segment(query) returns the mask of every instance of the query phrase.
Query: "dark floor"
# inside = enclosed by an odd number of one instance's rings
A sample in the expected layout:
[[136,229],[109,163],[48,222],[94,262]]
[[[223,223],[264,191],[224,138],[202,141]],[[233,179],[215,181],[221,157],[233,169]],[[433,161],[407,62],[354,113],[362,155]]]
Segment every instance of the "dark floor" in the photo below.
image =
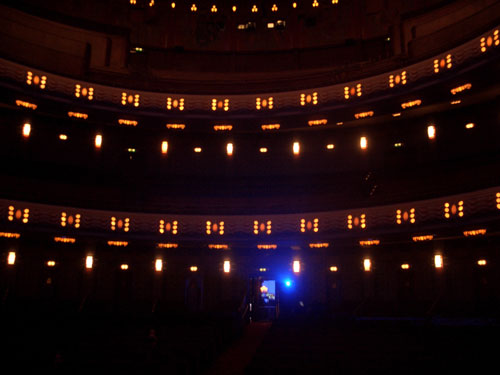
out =
[[301,319],[293,319],[279,320],[274,323],[245,373],[249,374],[442,374],[463,373],[464,369],[472,373],[483,373],[496,368],[497,338],[500,333],[500,327],[490,321],[468,320],[347,320],[341,321]]

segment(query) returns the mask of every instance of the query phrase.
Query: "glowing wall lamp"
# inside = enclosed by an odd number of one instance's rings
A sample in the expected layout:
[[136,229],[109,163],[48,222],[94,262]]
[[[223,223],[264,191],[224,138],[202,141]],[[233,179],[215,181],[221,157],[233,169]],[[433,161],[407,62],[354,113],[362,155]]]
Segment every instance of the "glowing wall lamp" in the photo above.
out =
[[367,138],[365,136],[361,136],[363,137],[360,137],[360,148],[364,150],[367,149]]
[[102,145],[102,136],[101,134],[97,134],[95,137],[95,148],[100,149]]
[[163,263],[162,259],[158,258],[155,261],[155,271],[157,272],[161,272],[163,268]]
[[223,269],[224,273],[229,273],[230,271],[230,266],[231,268],[230,262],[229,260],[225,260],[223,264]]
[[299,260],[295,260],[294,262],[293,260],[293,272],[296,273],[300,273],[301,267],[300,261]]
[[161,147],[161,151],[163,155],[167,154],[168,150],[168,142],[166,141],[162,141]]
[[372,264],[371,259],[367,258],[366,257],[363,261],[363,267],[365,272],[370,272],[372,267]]
[[429,139],[435,139],[436,135],[436,129],[434,125],[429,125],[427,128],[427,134]]
[[443,267],[443,259],[442,255],[438,254],[434,256],[434,265],[436,269],[442,269]]
[[88,269],[92,269],[93,267],[93,257],[92,255],[88,255],[86,258],[85,263],[85,268]]
[[300,143],[298,142],[294,142],[293,144],[292,151],[293,149],[293,154],[295,155],[299,155],[300,151]]
[[7,264],[10,265],[14,265],[16,260],[16,253],[12,251],[8,253],[7,260]]
[[24,138],[29,138],[31,131],[31,124],[29,123],[25,123],[23,126],[22,130],[22,134]]
[[228,156],[232,156],[233,154],[234,146],[233,148],[233,143],[227,143],[226,148],[226,152]]

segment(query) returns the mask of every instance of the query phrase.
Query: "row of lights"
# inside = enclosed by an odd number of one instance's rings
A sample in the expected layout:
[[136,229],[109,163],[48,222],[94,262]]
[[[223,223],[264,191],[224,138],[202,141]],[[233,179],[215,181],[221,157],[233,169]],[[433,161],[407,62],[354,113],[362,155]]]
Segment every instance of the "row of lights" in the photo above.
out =
[[[190,7],[190,12],[197,12],[198,10],[196,3],[192,3]],[[210,12],[217,13],[219,9],[218,9],[216,4],[212,4],[210,8]],[[252,13],[257,13],[259,10],[258,6],[254,4],[250,9]],[[312,7],[315,8],[319,7],[319,3],[318,0],[313,0],[311,3]],[[270,8],[272,12],[278,12],[278,6],[274,3]],[[155,0],[148,0],[148,6],[152,8],[155,4]],[[235,4],[230,8],[233,13],[237,12],[238,8]],[[292,9],[297,9],[298,3],[294,1],[291,5]],[[178,6],[175,2],[171,2],[170,5],[171,8],[174,9]],[[137,0],[129,0],[131,5],[137,5]],[[335,5],[339,3],[339,0],[331,0],[331,4]]]
[[[466,237],[484,236],[488,230],[485,229],[464,230],[462,234]],[[417,243],[427,241],[431,241],[434,239],[434,235],[431,234],[412,236],[412,241]],[[363,247],[377,246],[380,245],[381,241],[377,239],[371,239],[367,240],[360,240],[359,245]],[[53,241],[60,243],[72,244],[76,243],[76,239],[72,237],[64,237],[56,236]],[[314,243],[309,243],[308,245],[310,249],[328,248],[331,244],[327,242],[316,242]],[[157,243],[155,247],[162,249],[175,249],[179,247],[178,243]],[[223,250],[229,250],[229,244],[215,243],[217,244],[208,244],[208,249]],[[256,247],[260,250],[275,250],[278,248],[277,244],[271,244],[257,244]],[[21,235],[19,233],[5,232],[0,232],[0,237],[15,239],[19,239]],[[123,247],[128,246],[128,241],[111,241],[111,240],[107,242],[108,246],[119,246]],[[254,223],[254,234],[259,234],[258,226]],[[207,223],[207,231],[211,230],[211,226]],[[270,234],[270,224],[268,224],[268,234]],[[164,230],[160,229],[160,233],[164,234]],[[265,229],[265,227],[260,229],[262,233]],[[301,229],[303,228],[301,224]],[[296,249],[296,247],[291,248]]]
[[[154,262],[154,267],[155,271],[159,272],[163,271],[165,265],[163,259],[157,257]],[[15,265],[16,261],[16,252],[10,251],[7,255],[7,265],[11,266]],[[85,268],[89,270],[94,267],[94,259],[93,255],[87,255],[85,259]],[[230,273],[231,267],[231,262],[228,260],[224,260],[223,265],[223,273]],[[56,261],[51,259],[46,262],[47,267],[56,267]],[[129,265],[125,263],[120,265],[120,270],[129,270]],[[198,267],[193,265],[189,268],[191,272],[198,272]]]
[[[429,125],[427,128],[427,137],[431,140],[435,140],[437,131],[435,125]],[[22,128],[22,134],[25,139],[30,138],[32,127],[30,123],[25,123]],[[94,145],[96,149],[101,149],[103,142],[103,138],[102,134],[96,134],[94,140]],[[300,154],[301,147],[299,141],[294,141],[292,144],[292,152],[295,156]],[[365,150],[368,148],[368,138],[365,136],[361,136],[359,141],[360,149]],[[168,141],[161,141],[161,152],[164,156],[168,153],[169,145]],[[232,156],[234,151],[234,144],[230,142],[226,144],[226,153],[228,156]],[[475,123],[466,123],[465,128],[469,130],[475,127]],[[60,134],[59,139],[63,141],[69,140],[67,134]],[[331,150],[335,149],[335,145],[331,143],[325,145],[327,150]],[[201,153],[203,147],[197,146],[192,149],[196,153]],[[260,146],[259,151],[261,153],[267,153],[269,148]],[[397,148],[402,147],[402,143],[398,142],[393,145]],[[135,152],[135,148],[128,148],[129,152]],[[223,126],[230,126],[228,125],[220,125]]]
[[[434,267],[437,269],[443,269],[444,265],[443,255],[437,253],[434,257]],[[363,259],[363,268],[365,272],[371,272],[373,268],[373,264],[370,258],[367,257]],[[156,272],[162,272],[164,269],[164,261],[160,258],[156,258],[154,264],[154,268]],[[94,259],[93,255],[87,255],[85,259],[85,268],[90,271],[94,266]],[[7,256],[7,264],[12,267],[16,262],[16,252],[10,251]],[[293,260],[292,267],[293,273],[298,274],[301,272],[301,264],[300,260]],[[223,273],[230,273],[231,267],[231,262],[228,260],[224,260],[223,265]],[[487,265],[487,259],[477,259],[477,265],[482,267]],[[51,259],[46,262],[47,267],[56,267],[56,261]],[[411,267],[409,263],[404,263],[400,265],[402,270],[409,270]],[[336,265],[333,265],[328,268],[332,272],[338,272],[340,268]],[[125,271],[129,269],[129,265],[125,263],[120,265],[120,269]],[[193,265],[188,268],[192,272],[198,272],[198,266]],[[260,268],[259,272],[266,272],[267,268]]]
[[[85,87],[81,84],[75,84],[74,96],[78,99],[92,101],[96,94],[95,89],[91,86]],[[122,91],[120,102],[122,106],[140,107],[141,98],[141,94],[134,92],[130,92]],[[363,83],[356,83],[351,86],[343,86],[342,93],[346,101],[363,95]],[[301,92],[298,97],[300,106],[318,105],[319,101],[319,94],[317,91]],[[170,111],[175,110],[184,111],[186,105],[186,101],[184,97],[169,97],[165,99],[165,108]],[[48,80],[46,76],[39,76],[30,71],[27,71],[26,80],[26,84],[36,86],[42,90],[46,88]],[[256,110],[271,110],[275,108],[276,101],[273,96],[263,97],[260,96],[255,98],[255,106]],[[210,98],[210,110],[215,111],[222,110],[226,112],[230,110],[230,98],[224,97],[220,98]],[[388,77],[388,86],[391,88],[401,85],[406,85],[409,75],[405,70],[400,73],[395,75],[391,73]],[[434,70],[437,74],[443,68],[452,68],[452,58],[450,54],[444,58],[435,60],[433,64]],[[456,95],[472,88],[471,83],[466,83],[450,89],[451,95]],[[405,109],[422,105],[422,99],[415,99],[401,104],[401,108]],[[24,108],[36,110],[38,105],[21,100],[16,100],[16,105]],[[374,116],[373,110],[355,114],[356,119]],[[85,118],[89,116],[86,114],[79,114],[82,116],[74,116],[75,112],[68,112],[69,117]],[[247,29],[251,23],[239,25],[239,29]],[[143,52],[143,47],[136,47],[131,51],[138,52]],[[277,21],[275,26],[284,25],[284,21]],[[274,28],[275,23],[269,23],[267,28]],[[451,104],[459,104],[461,100],[455,100]]]
[[[463,199],[458,201],[447,201],[443,203],[443,215],[446,220],[465,217],[465,203]],[[25,206],[18,207],[11,205],[8,207],[7,218],[9,222],[20,222],[27,224],[30,218],[30,209]],[[415,207],[404,209],[397,209],[395,212],[395,221],[397,225],[408,224],[415,224],[417,221],[417,213]],[[363,211],[356,215],[350,214],[346,215],[346,225],[348,230],[359,229],[363,230],[367,228],[367,215]],[[80,213],[71,213],[61,212],[60,223],[61,227],[71,227],[75,229],[79,229],[82,221],[82,217]],[[131,221],[130,217],[118,217],[112,216],[110,219],[110,229],[113,231],[122,231],[126,233],[131,230]],[[180,225],[177,220],[167,221],[161,218],[158,222],[158,232],[161,234],[169,234],[174,235],[178,234]],[[301,218],[299,222],[300,232],[319,232],[320,226],[319,218]],[[222,220],[218,221],[206,220],[205,225],[207,235],[215,234],[224,235],[226,223]],[[253,234],[265,234],[270,235],[272,232],[272,220],[263,221],[253,220]],[[462,233],[467,237],[472,236],[485,235],[487,230],[483,229],[466,230]],[[432,235],[413,236],[413,242],[429,240],[433,239]],[[0,232],[0,237],[11,238],[20,238],[18,233]],[[359,243],[363,246],[378,245],[379,241],[363,241]],[[500,193],[497,192],[495,198],[496,208],[500,210]]]
[[[444,269],[444,262],[442,254],[435,254],[434,257],[434,267],[437,269]],[[363,258],[363,268],[365,272],[371,272],[373,268],[373,264],[371,258]],[[409,270],[412,266],[408,263],[402,263],[399,267],[403,270]],[[477,265],[482,267],[487,265],[487,261],[488,260],[484,259],[477,260]],[[336,266],[330,266],[330,272],[338,272],[340,267]]]

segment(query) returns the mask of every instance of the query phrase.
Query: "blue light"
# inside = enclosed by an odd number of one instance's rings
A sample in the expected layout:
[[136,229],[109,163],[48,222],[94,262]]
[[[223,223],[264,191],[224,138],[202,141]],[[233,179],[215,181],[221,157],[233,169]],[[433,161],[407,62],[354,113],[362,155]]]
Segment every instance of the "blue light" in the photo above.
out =
[[286,280],[285,281],[285,286],[287,287],[291,287],[292,283],[292,281],[288,279]]

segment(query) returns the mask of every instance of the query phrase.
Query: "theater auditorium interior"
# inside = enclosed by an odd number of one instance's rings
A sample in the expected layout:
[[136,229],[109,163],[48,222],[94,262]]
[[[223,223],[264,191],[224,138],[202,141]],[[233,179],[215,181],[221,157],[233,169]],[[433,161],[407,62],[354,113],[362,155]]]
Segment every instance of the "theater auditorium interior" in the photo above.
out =
[[0,5],[0,329],[2,366],[24,373],[93,374],[420,374],[481,373],[496,366],[500,305],[500,0],[3,0]]

